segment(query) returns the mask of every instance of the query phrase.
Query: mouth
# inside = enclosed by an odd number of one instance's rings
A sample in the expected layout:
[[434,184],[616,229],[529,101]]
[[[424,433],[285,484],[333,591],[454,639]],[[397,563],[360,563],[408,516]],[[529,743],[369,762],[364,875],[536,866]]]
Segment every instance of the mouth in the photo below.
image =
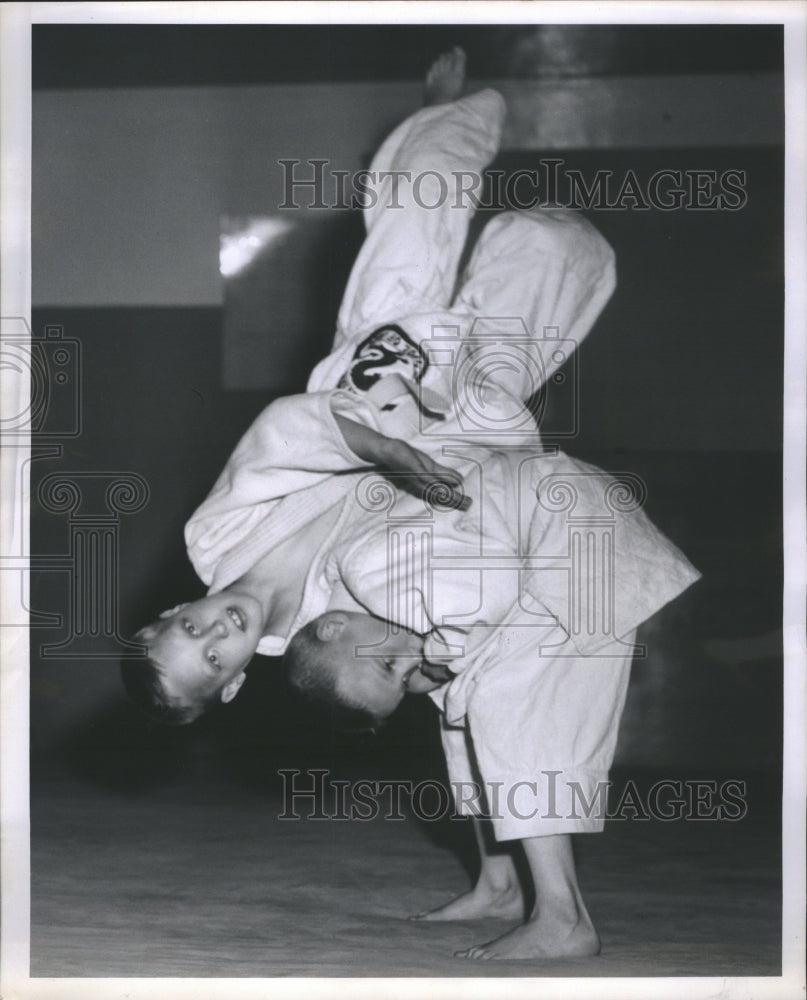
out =
[[246,630],[247,621],[245,616],[241,609],[233,607],[228,607],[226,610],[227,614],[237,629],[243,632]]
[[412,667],[403,677],[402,684],[405,693],[420,694],[429,692],[440,686],[443,682],[432,677],[422,669],[423,663],[421,662]]

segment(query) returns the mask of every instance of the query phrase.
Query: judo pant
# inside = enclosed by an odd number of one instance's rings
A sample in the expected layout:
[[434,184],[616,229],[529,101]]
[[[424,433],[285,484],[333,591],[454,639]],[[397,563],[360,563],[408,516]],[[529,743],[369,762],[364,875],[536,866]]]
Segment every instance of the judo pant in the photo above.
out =
[[[333,353],[315,370],[309,389],[333,385],[365,333],[386,323],[399,323],[420,342],[432,335],[428,325],[457,326],[465,335],[485,324],[496,336],[474,345],[483,366],[488,342],[494,391],[523,402],[551,376],[588,331],[615,287],[614,255],[609,245],[588,222],[574,212],[546,209],[501,212],[487,224],[458,283],[457,269],[475,206],[472,196],[457,197],[459,174],[481,174],[498,150],[506,107],[498,92],[487,90],[450,104],[425,108],[403,123],[383,144],[370,167],[377,176],[388,175],[363,213],[368,235],[352,272],[341,307]],[[566,638],[559,625],[554,641],[544,629],[502,626],[483,670],[476,670],[463,727],[443,725],[442,738],[458,807],[463,813],[488,812],[499,840],[603,829],[602,794],[614,753],[633,652],[633,636],[626,637],[622,655],[584,656],[553,655],[550,647]],[[510,334],[518,340],[521,362],[501,364],[502,340]]]
[[457,810],[461,814],[489,817],[497,840],[518,839],[564,833],[600,832],[603,828],[607,807],[609,769],[612,762],[631,669],[634,634],[624,638],[624,652],[600,656],[553,655],[551,645],[566,638],[562,628],[553,631],[522,626],[504,626],[497,636],[495,657],[477,676],[468,697],[464,726],[451,726],[442,720],[441,735]]
[[491,391],[521,403],[534,394],[568,358],[589,330],[615,288],[614,253],[605,238],[577,212],[545,208],[499,212],[485,225],[462,276],[457,271],[476,206],[473,194],[462,190],[466,177],[480,177],[498,151],[505,114],[504,101],[496,91],[485,90],[453,103],[422,109],[397,128],[378,150],[369,170],[380,180],[363,213],[367,235],[350,276],[341,305],[332,353],[315,367],[307,387],[310,392],[334,387],[348,366],[360,339],[384,324],[400,324],[416,342],[428,348],[437,331],[450,331],[473,342],[477,373],[486,369]]

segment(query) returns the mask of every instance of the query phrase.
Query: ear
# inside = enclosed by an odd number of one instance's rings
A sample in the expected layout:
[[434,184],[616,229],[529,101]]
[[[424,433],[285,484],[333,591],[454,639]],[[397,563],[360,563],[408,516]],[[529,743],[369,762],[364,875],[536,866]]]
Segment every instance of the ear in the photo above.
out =
[[348,623],[348,617],[344,612],[334,611],[329,612],[322,616],[316,627],[316,636],[322,642],[329,642],[337,638],[341,635]]
[[158,618],[163,619],[168,618],[172,616],[185,607],[187,607],[189,602],[185,602],[163,612],[159,614]]
[[246,671],[242,671],[223,687],[221,691],[220,698],[223,703],[228,703],[234,699],[246,679]]

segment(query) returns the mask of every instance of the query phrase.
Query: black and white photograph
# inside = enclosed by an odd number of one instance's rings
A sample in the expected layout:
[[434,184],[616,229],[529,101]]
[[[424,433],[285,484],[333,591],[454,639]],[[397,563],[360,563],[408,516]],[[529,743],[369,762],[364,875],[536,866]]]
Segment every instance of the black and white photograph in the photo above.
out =
[[3,997],[18,998],[409,996],[798,998],[804,991],[805,616],[804,3],[600,4],[4,4],[2,386]]

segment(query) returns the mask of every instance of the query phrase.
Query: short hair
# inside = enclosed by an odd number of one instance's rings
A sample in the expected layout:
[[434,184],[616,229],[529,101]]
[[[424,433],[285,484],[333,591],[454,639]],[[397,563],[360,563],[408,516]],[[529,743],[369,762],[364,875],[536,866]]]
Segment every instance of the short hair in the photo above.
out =
[[[134,660],[122,660],[121,665],[121,679],[125,690],[129,698],[151,721],[166,725],[182,725],[192,723],[207,711],[216,700],[215,696],[188,704],[171,697],[165,691],[162,681],[164,667],[150,656]],[[133,635],[133,641],[148,645],[147,626]]]
[[295,634],[288,644],[284,660],[288,681],[308,709],[312,709],[328,721],[332,729],[347,733],[375,731],[386,721],[359,703],[350,699],[338,689],[334,672],[329,670],[328,643],[318,638],[317,631],[321,616],[307,624]]

